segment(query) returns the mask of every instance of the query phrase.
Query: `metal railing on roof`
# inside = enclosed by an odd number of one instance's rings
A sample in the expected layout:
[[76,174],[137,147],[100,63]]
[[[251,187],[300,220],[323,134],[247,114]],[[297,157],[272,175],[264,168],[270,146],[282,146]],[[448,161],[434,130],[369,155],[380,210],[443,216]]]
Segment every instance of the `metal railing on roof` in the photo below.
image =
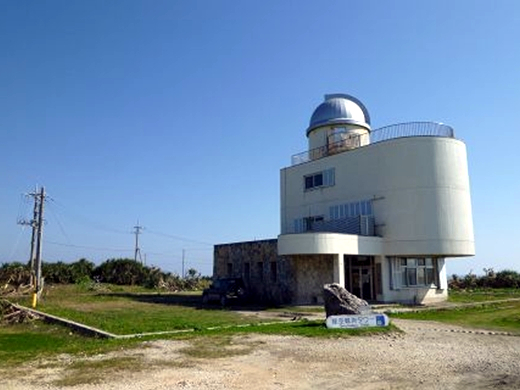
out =
[[[431,122],[408,122],[385,126],[372,131],[369,135],[365,134],[349,134],[342,140],[317,148],[293,155],[291,161],[291,165],[296,165],[315,160],[357,148],[369,144],[373,144],[398,138],[411,137],[433,137],[454,138],[454,131],[452,127],[441,123]],[[365,139],[370,137],[370,143]]]

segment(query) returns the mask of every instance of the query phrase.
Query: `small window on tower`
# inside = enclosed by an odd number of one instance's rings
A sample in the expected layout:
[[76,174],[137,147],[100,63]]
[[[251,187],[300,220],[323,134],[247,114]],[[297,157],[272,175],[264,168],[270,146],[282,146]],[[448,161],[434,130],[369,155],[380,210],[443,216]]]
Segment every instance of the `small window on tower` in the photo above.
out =
[[313,188],[313,176],[306,176],[305,179],[305,189],[309,189]]
[[321,172],[319,172],[309,175],[304,176],[304,187],[306,191],[318,188],[334,186],[335,184],[335,169],[331,168]]

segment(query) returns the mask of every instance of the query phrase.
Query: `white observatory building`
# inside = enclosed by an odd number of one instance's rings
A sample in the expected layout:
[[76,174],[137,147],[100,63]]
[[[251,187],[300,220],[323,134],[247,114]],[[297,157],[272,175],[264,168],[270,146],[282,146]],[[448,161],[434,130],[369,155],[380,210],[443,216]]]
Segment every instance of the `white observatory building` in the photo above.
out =
[[372,130],[368,110],[357,98],[344,94],[325,95],[325,101],[315,109],[306,132],[309,148],[303,153],[293,156],[291,166],[282,169],[280,174],[281,232],[277,240],[215,245],[214,277],[231,276],[242,277],[253,293],[262,298],[277,302],[304,303],[320,303],[323,284],[334,282],[343,285],[351,292],[367,301],[424,303],[447,299],[446,260],[451,257],[473,256],[475,252],[466,148],[463,142],[455,138],[452,128],[443,124],[428,122],[403,123]]

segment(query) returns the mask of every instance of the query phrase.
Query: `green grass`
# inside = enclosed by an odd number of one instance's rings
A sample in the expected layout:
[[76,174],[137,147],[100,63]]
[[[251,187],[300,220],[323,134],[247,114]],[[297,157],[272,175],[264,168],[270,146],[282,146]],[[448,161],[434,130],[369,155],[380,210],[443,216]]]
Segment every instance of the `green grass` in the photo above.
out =
[[[327,329],[322,321],[310,321],[288,322],[261,325],[258,317],[248,317],[228,309],[224,310],[216,306],[202,308],[200,294],[166,294],[148,290],[105,286],[95,291],[90,291],[81,286],[70,285],[53,287],[49,285],[37,309],[117,334],[143,333],[181,329],[195,329],[195,332],[155,336],[124,340],[100,339],[81,336],[62,326],[50,325],[37,321],[27,324],[19,324],[0,327],[0,368],[7,369],[19,363],[44,358],[45,364],[54,364],[51,358],[63,353],[85,356],[105,353],[116,349],[137,346],[140,341],[162,338],[186,340],[193,345],[183,351],[189,357],[222,357],[249,353],[256,345],[249,344],[238,347],[230,344],[234,334],[256,333],[313,337],[346,337],[398,331],[395,327],[362,329]],[[70,366],[70,375],[64,377],[62,385],[87,383],[86,373],[90,368]],[[280,310],[301,311],[301,307],[287,307]],[[29,298],[20,298],[19,303],[29,305]],[[114,363],[106,368],[115,369],[120,366]],[[135,361],[122,362],[131,366]]]
[[392,318],[411,319],[437,321],[467,327],[493,330],[498,331],[506,331],[520,334],[520,300],[513,302],[489,304],[480,306],[438,310],[428,310],[411,313],[390,314]]
[[[48,289],[37,308],[44,312],[72,320],[118,335],[188,329],[198,329],[216,326],[221,326],[248,323],[253,320],[229,310],[223,310],[218,306],[212,306],[208,309],[202,308],[200,294],[190,294],[180,293],[172,294],[158,293],[154,291],[128,291],[86,292],[79,286],[69,285],[67,286],[54,286]],[[29,305],[28,299],[26,298],[19,303]]]
[[466,303],[487,301],[507,299],[512,298],[520,298],[520,289],[477,289],[473,290],[449,290],[449,301],[456,303]]
[[123,347],[128,347],[136,344],[136,340],[111,340],[92,338],[88,338],[72,333],[68,329],[61,326],[46,324],[36,320],[35,322],[27,324],[19,324],[0,327],[0,366],[5,367],[10,367],[22,362],[37,358],[54,356],[63,353],[88,355],[105,352]]

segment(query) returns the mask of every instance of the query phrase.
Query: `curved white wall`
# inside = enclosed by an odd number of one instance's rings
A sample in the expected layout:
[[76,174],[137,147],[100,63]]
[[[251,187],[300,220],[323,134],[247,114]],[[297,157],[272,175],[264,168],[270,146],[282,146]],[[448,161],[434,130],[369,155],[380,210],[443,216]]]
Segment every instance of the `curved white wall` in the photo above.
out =
[[[450,138],[428,137],[410,137],[386,141],[282,170],[281,175],[281,234],[291,232],[294,219],[322,214],[328,220],[330,206],[359,200],[374,199],[373,206],[378,232],[384,239],[384,255],[414,255],[469,256],[475,253],[466,148],[463,142]],[[307,191],[302,188],[304,175],[335,167],[335,186]]]
[[284,255],[307,254],[335,254],[368,255],[383,254],[383,242],[381,238],[377,237],[367,237],[355,235],[332,233],[302,233],[300,234],[287,234],[278,236],[278,255]]

